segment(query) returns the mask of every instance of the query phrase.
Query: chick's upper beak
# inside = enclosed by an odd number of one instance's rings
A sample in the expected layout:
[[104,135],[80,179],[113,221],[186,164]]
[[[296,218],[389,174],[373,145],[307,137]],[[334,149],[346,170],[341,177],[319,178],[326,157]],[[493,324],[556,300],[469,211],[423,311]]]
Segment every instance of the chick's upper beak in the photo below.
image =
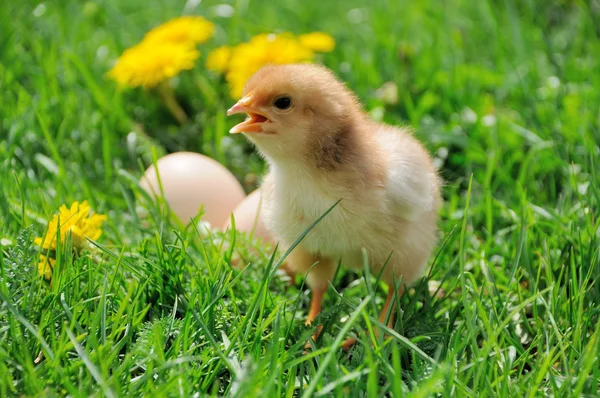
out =
[[262,124],[270,120],[262,113],[255,108],[251,95],[247,95],[239,101],[227,111],[227,116],[229,116],[240,113],[247,113],[248,117],[245,121],[234,126],[229,132],[233,134],[238,133],[249,133],[262,132],[263,130]]
[[227,112],[227,116],[229,116],[240,113],[245,113],[248,109],[243,105],[239,103],[241,102],[238,102],[230,108]]

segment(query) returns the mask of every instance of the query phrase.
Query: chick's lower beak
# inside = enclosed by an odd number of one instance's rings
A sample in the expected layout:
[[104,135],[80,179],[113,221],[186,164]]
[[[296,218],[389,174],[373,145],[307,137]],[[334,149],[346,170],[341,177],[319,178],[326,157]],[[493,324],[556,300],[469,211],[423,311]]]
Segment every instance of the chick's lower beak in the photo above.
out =
[[240,100],[227,111],[227,116],[229,116],[240,113],[247,113],[248,117],[245,121],[234,126],[229,132],[233,134],[238,133],[251,133],[262,132],[263,130],[262,124],[270,120],[262,113],[255,109],[252,101],[252,97],[248,95]]

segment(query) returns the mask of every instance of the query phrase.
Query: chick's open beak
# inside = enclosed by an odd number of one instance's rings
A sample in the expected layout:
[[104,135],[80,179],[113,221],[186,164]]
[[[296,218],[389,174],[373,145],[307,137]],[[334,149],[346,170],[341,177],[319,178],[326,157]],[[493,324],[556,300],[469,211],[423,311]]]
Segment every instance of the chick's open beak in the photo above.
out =
[[263,130],[262,124],[270,121],[267,116],[255,109],[250,95],[248,95],[239,101],[227,111],[227,115],[229,116],[240,113],[245,113],[249,116],[245,121],[234,126],[230,131],[231,134],[240,133],[255,133],[264,131]]

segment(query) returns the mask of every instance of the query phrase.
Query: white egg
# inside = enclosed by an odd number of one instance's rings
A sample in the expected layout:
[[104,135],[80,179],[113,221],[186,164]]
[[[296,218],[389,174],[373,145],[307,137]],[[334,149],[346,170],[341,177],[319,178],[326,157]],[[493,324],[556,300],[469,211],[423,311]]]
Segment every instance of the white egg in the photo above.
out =
[[[265,243],[267,242],[271,244],[271,251],[277,242],[265,226],[263,221],[261,209],[261,192],[259,188],[248,195],[235,209],[233,212],[237,232],[244,232],[251,235],[255,238],[259,237]],[[287,262],[285,262],[280,266],[280,270],[284,272],[291,283],[294,284],[296,274],[289,269]],[[223,227],[224,231],[231,228],[231,217],[225,223]],[[232,260],[232,265],[239,266],[239,259]]]
[[214,226],[221,226],[228,218],[237,205],[244,199],[245,195],[243,188],[231,172],[215,160],[197,153],[187,152],[178,152],[167,155],[157,161],[158,174],[153,165],[148,168],[140,182],[141,187],[153,197],[161,197],[161,192],[158,178],[159,176],[163,189],[164,197],[172,210],[182,222],[188,223],[192,217],[196,217],[202,205],[205,211],[202,220]]
[[[251,233],[255,237],[259,237],[264,241],[273,242],[273,239],[264,224],[261,215],[261,193],[259,188],[250,194],[240,203],[238,205],[233,212],[235,222],[236,230],[242,232]],[[226,230],[231,227],[231,218],[229,218],[224,225],[223,230]]]

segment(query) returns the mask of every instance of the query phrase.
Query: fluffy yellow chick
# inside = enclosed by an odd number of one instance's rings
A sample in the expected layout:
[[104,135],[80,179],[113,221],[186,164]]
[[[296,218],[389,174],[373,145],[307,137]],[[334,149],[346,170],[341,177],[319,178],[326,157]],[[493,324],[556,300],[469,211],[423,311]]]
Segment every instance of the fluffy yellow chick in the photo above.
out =
[[247,113],[249,118],[231,129],[230,133],[243,133],[252,141],[268,162],[269,171],[262,185],[264,223],[282,245],[290,245],[317,219],[339,200],[338,204],[304,239],[288,258],[288,267],[295,272],[308,273],[306,281],[313,294],[306,324],[311,323],[321,310],[321,302],[340,260],[343,266],[355,269],[363,268],[362,248],[366,249],[372,274],[377,275],[382,271],[382,279],[391,287],[379,319],[392,325],[394,288],[401,279],[400,295],[408,285],[420,278],[436,243],[438,211],[441,204],[440,180],[425,149],[406,129],[373,122],[363,111],[355,96],[326,67],[304,64],[265,66],[247,82],[243,98],[228,111],[228,115]]

